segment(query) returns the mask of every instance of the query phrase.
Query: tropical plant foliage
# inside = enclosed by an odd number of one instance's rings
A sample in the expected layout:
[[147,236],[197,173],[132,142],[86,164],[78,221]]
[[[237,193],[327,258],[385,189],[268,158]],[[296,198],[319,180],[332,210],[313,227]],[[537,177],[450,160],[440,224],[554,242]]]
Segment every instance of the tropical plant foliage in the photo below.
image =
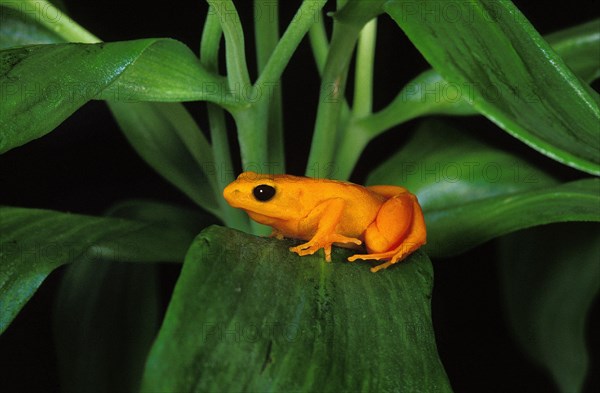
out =
[[[277,0],[255,0],[254,33],[258,76],[251,77],[246,57],[247,33],[231,0],[209,0],[198,54],[179,41],[167,38],[104,42],[45,0],[0,1],[0,153],[4,153],[48,134],[91,99],[105,101],[130,144],[144,161],[197,205],[197,210],[139,200],[121,202],[101,217],[8,206],[0,206],[0,332],[4,332],[51,271],[70,263],[56,299],[55,318],[56,339],[62,386],[72,391],[451,391],[451,385],[437,351],[430,306],[433,282],[432,258],[455,257],[496,237],[508,321],[524,351],[549,372],[561,392],[581,391],[588,371],[584,321],[599,288],[600,233],[596,224],[600,219],[600,97],[589,85],[600,76],[600,19],[542,37],[509,0],[438,1],[434,0],[347,1],[303,0],[292,20],[280,31]],[[403,185],[419,196],[428,225],[428,244],[402,264],[372,275],[366,263],[345,264],[346,251],[335,250],[333,264],[324,263],[322,254],[301,258],[287,251],[291,242],[257,237],[265,230],[225,203],[220,192],[234,177],[236,162],[227,132],[229,115],[235,124],[242,168],[255,169],[263,163],[278,163],[278,171],[285,171],[282,75],[303,39],[308,38],[322,81],[306,175],[319,166],[319,176],[348,180],[368,143],[384,132],[418,118],[412,137],[369,174],[367,183]],[[390,16],[432,66],[413,79],[383,108],[373,112],[373,80],[387,77],[373,74],[378,18]],[[456,128],[449,117],[480,115],[496,123],[495,133],[507,132],[529,147],[512,152],[492,144],[489,133]],[[165,315],[161,321],[158,262],[184,263]],[[540,153],[578,173],[568,180],[530,161],[523,151]],[[182,102],[205,101],[209,128],[205,134]],[[94,334],[116,323],[121,333],[105,343],[94,342]],[[345,89],[351,76],[355,81],[351,98]],[[257,17],[268,6],[275,18]],[[336,11],[326,17],[325,4]]]

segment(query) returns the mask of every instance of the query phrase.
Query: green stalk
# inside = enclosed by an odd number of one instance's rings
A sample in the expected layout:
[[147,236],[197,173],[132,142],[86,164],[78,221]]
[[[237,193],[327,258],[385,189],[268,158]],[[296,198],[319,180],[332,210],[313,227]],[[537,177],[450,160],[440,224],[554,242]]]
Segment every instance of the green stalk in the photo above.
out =
[[[261,118],[259,122],[266,125],[268,144],[268,160],[272,163],[278,163],[277,172],[285,173],[284,136],[283,125],[282,92],[281,80],[270,86],[254,85],[261,93],[261,99],[256,108]],[[257,66],[259,74],[262,74],[279,40],[279,2],[271,0],[254,0],[255,35],[257,56]]]
[[266,127],[259,127],[256,121],[256,115],[251,102],[258,92],[251,83],[246,61],[244,43],[244,35],[239,16],[232,0],[207,0],[212,9],[218,17],[222,28],[226,43],[226,56],[227,76],[229,88],[238,98],[241,103],[240,107],[230,109],[236,123],[243,168],[247,168],[256,165],[261,165],[267,161],[267,136]]
[[229,81],[229,87],[234,91],[250,86],[250,79],[247,66],[244,43],[244,35],[239,16],[235,7],[231,0],[207,0],[210,6],[209,12],[215,12],[218,17],[225,37],[226,47],[227,76]]
[[327,0],[305,0],[300,7],[275,48],[259,77],[255,85],[260,86],[270,83],[278,83],[284,70],[303,38],[316,21],[320,16],[320,11]]
[[351,121],[345,130],[344,138],[340,138],[340,140],[336,154],[336,177],[339,179],[348,180],[351,175],[362,153],[367,145],[372,139],[368,132],[358,124]]
[[383,12],[383,5],[385,0],[347,0],[339,2],[340,9],[334,15],[335,20],[330,48],[323,72],[320,97],[314,134],[306,173],[314,173],[316,168],[326,168],[317,175],[332,178],[341,178],[341,174],[350,173],[350,164],[339,160],[335,160],[334,153],[337,144],[346,142],[346,131],[341,127],[349,122],[348,116],[343,114],[344,102],[344,93],[348,67],[354,46],[364,25]]
[[345,180],[349,178],[362,152],[371,139],[366,130],[355,123],[354,119],[365,117],[370,115],[372,111],[373,85],[373,72],[376,37],[376,17],[363,27],[359,37],[356,54],[355,81],[352,114],[343,112],[341,124],[345,125],[339,132],[339,140],[335,160],[336,177]]
[[323,72],[317,115],[313,139],[307,167],[307,175],[311,174],[316,177],[339,178],[337,174],[341,169],[334,164],[334,153],[338,139],[338,127],[340,119],[340,113],[343,106],[348,67],[356,41],[361,28],[353,24],[335,22],[329,53]]
[[[321,17],[318,22],[313,25],[309,31],[309,37],[318,72],[321,77],[322,77],[329,49],[329,43],[328,41],[323,17]],[[344,125],[350,121],[351,110],[345,98],[341,108],[340,119],[338,127],[338,135],[343,132]],[[320,172],[318,167],[309,169],[317,175]],[[339,179],[346,179],[340,176]]]
[[313,54],[319,74],[322,75],[325,65],[329,49],[329,45],[324,22],[324,18],[322,14],[318,21],[310,28],[309,33],[309,38]]
[[19,1],[9,0],[0,0],[0,5],[20,11],[24,9],[27,10],[26,14],[35,18],[37,22],[55,33],[69,42],[90,43],[98,43],[103,41],[85,29],[49,2],[44,0],[23,0]]
[[[218,191],[217,199],[222,219],[227,226],[247,232],[250,230],[248,216],[240,210],[232,208],[225,200],[221,194],[226,185],[235,179],[228,138],[224,111],[221,107],[207,102],[207,107],[215,169],[213,176],[216,190]],[[202,34],[200,52],[201,63],[210,71],[218,73],[218,59],[222,30],[217,15],[213,12],[209,12],[205,22]]]
[[[281,113],[281,75],[305,35],[319,17],[321,9],[327,0],[305,0],[299,8],[295,16],[286,29],[283,35],[274,47],[269,45],[273,43],[272,35],[276,33],[276,27],[271,23],[267,23],[261,18],[257,18],[257,49],[260,48],[259,65],[260,75],[254,86],[262,94],[257,106],[255,119],[260,127],[265,127],[269,129],[269,148],[268,161],[270,165],[279,165],[275,170],[284,172],[284,158],[282,116],[274,113]],[[259,3],[267,3],[273,5],[274,3],[267,0]],[[258,42],[261,36],[263,41],[271,40],[268,42]],[[271,49],[267,60],[267,49]]]
[[352,113],[354,118],[359,118],[365,116],[370,115],[372,110],[373,86],[373,74],[375,47],[376,41],[377,19],[375,18],[368,22],[361,31],[357,47],[356,60],[356,64],[353,105]]

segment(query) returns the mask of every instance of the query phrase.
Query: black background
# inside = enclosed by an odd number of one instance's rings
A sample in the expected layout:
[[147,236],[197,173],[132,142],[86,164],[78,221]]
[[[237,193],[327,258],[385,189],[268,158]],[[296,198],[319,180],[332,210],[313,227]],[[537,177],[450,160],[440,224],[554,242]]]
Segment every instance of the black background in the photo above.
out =
[[[190,201],[146,166],[124,139],[103,102],[89,102],[49,135],[0,156],[0,204],[92,214],[100,214],[115,202],[130,198],[150,198],[190,206]],[[545,372],[530,362],[513,341],[505,322],[494,256],[494,243],[490,242],[458,258],[434,261],[436,283],[433,298],[433,316],[440,354],[456,392],[552,392],[556,390]],[[66,1],[68,9],[75,20],[107,42],[152,37],[168,37],[178,39],[197,52],[201,28],[207,8],[204,2],[187,0],[151,3],[139,0],[124,2],[96,2]],[[16,391],[52,391],[59,389],[50,325],[52,301],[61,273],[60,269],[49,277],[23,311],[0,339],[0,386]],[[305,40],[284,73],[284,108],[285,112],[287,173],[298,174],[304,173],[318,98],[319,82],[308,44]],[[390,18],[384,16],[380,18],[375,75],[375,109],[381,108],[395,96],[399,88],[427,67],[427,63]],[[517,5],[541,33],[545,34],[589,20],[597,14],[593,1],[555,2],[550,6],[535,2],[517,1]],[[411,121],[379,137],[369,145],[358,164],[352,180],[360,184],[371,169],[398,147],[418,122]],[[581,175],[555,163],[522,145],[482,118],[451,119],[461,128],[492,130],[486,134],[497,143],[515,151],[522,152],[538,163],[570,179]],[[600,340],[590,332],[600,330],[600,306],[597,300],[588,322],[589,343],[592,348],[590,375],[600,374]],[[251,1],[236,1],[245,27],[248,61],[254,76]],[[300,1],[284,1],[281,22],[287,24]],[[202,104],[186,104],[203,128],[207,129]],[[599,391],[600,384],[591,378],[587,382],[586,391]]]

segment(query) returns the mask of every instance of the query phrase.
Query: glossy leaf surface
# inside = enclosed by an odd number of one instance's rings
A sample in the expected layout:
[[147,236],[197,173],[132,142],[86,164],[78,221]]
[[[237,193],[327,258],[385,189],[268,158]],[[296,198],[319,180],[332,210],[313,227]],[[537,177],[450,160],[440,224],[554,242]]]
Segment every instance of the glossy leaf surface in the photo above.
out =
[[[527,20],[510,1],[484,0],[461,2],[395,0],[387,3],[385,8],[429,62],[447,80],[463,88],[475,108],[509,133],[549,157],[588,173],[600,175],[600,100],[598,94],[579,80],[550,46],[535,30]],[[453,18],[446,13],[448,4],[452,6]]]
[[43,210],[7,207],[0,207],[0,285],[0,333],[4,331],[20,310],[51,272],[59,266],[79,260],[92,260],[100,258],[112,260],[141,262],[178,261],[182,259],[193,236],[184,230],[171,227],[162,227],[158,224],[111,218],[94,217]]
[[313,256],[299,257],[288,250],[291,242],[256,237],[232,230],[214,226],[208,228],[197,237],[189,251],[162,326],[147,362],[142,391],[180,392],[255,391],[406,391],[451,391],[445,373],[438,357],[431,323],[430,300],[432,285],[432,267],[426,255],[419,251],[403,263],[378,273],[370,273],[367,263],[349,263],[344,260],[350,253],[336,248],[332,263],[325,263],[322,252]]
[[0,51],[0,88],[2,92],[0,107],[3,115],[0,121],[0,153],[4,152],[47,134],[85,103],[94,98],[109,99],[122,102],[136,102],[141,100],[158,101],[178,101],[194,99],[208,99],[220,102],[223,97],[219,91],[220,79],[204,70],[197,59],[187,47],[177,41],[166,39],[147,39],[111,43],[34,45]]

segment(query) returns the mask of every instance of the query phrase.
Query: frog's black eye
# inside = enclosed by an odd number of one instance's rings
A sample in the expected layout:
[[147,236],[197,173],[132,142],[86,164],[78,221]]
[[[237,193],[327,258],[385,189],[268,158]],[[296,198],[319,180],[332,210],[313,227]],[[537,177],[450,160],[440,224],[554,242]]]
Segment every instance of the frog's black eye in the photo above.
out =
[[276,191],[274,187],[264,184],[256,186],[253,190],[253,194],[256,200],[260,201],[261,202],[266,202],[273,198],[275,194]]

